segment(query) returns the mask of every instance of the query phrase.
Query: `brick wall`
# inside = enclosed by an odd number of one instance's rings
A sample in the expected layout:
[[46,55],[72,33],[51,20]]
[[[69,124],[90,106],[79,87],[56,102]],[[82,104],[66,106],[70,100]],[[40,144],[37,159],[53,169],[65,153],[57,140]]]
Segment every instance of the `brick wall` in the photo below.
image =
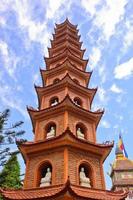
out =
[[96,155],[89,154],[88,152],[84,152],[80,150],[75,150],[69,149],[69,159],[68,166],[70,179],[73,184],[79,184],[79,179],[78,175],[79,169],[79,165],[85,162],[91,165],[94,174],[93,175],[93,181],[91,180],[93,183],[94,187],[98,189],[103,189],[102,179],[102,175],[100,169],[100,164],[98,158],[97,159]]
[[63,150],[59,150],[59,152],[56,148],[56,150],[50,151],[51,152],[47,151],[43,152],[36,155],[31,155],[33,156],[29,159],[29,163],[26,168],[26,174],[24,188],[32,188],[38,186],[37,184],[39,180],[38,179],[38,168],[41,162],[43,165],[43,162],[48,161],[51,163],[52,163],[52,169],[53,173],[52,178],[52,184],[54,185],[58,184],[62,184],[64,180],[64,154]]
[[77,92],[77,90],[66,87],[64,87],[64,88],[56,90],[56,92],[54,91],[49,93],[42,98],[41,109],[44,109],[50,107],[50,102],[51,98],[56,97],[58,97],[59,101],[59,102],[63,101],[64,97],[68,94],[72,100],[76,97],[80,98],[82,102],[82,107],[87,110],[91,109],[90,108],[90,104],[89,97],[86,95],[80,94],[78,90]]
[[61,81],[62,77],[63,79],[64,77],[68,72],[70,76],[72,79],[77,79],[79,81],[80,85],[84,86],[85,87],[86,87],[86,83],[84,79],[84,78],[81,77],[80,74],[78,75],[75,73],[71,72],[67,70],[61,72],[59,72],[56,74],[54,74],[48,77],[46,82],[46,86],[51,85],[49,84],[53,84],[53,81],[57,78],[59,78]]
[[39,186],[38,183],[40,182],[40,178],[38,177],[39,169],[40,164],[43,164],[43,162],[48,161],[52,164],[52,185],[61,184],[66,182],[66,176],[65,178],[66,169],[68,170],[67,174],[69,177],[71,183],[74,184],[79,185],[79,166],[84,162],[85,162],[91,166],[93,173],[93,180],[90,181],[94,188],[103,189],[102,179],[102,175],[100,169],[100,163],[98,157],[96,157],[96,155],[89,154],[89,152],[86,152],[82,150],[70,148],[66,147],[68,148],[68,155],[67,157],[68,161],[66,162],[64,154],[65,150],[63,147],[59,149],[55,149],[52,151],[47,151],[40,153],[36,155],[32,155],[29,160],[29,162],[27,165],[25,181],[24,188],[31,188]]
[[67,114],[68,112],[68,118],[65,117],[65,113],[64,112],[58,113],[55,115],[47,117],[44,116],[43,120],[42,118],[42,121],[36,123],[35,134],[35,141],[40,140],[42,140],[46,138],[46,132],[45,128],[50,122],[54,122],[56,125],[56,134],[57,136],[61,134],[66,130],[66,129],[68,125],[70,129],[76,136],[76,126],[79,122],[83,124],[86,128],[86,139],[92,142],[95,142],[95,132],[94,125],[93,123],[88,121],[81,116],[73,113],[69,111],[69,112],[66,111]]

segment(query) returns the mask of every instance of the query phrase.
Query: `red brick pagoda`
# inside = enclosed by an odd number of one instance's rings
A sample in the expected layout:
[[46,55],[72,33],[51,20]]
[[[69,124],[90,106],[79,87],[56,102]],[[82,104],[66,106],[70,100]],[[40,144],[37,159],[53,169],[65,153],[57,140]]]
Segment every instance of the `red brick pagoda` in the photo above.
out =
[[39,106],[38,110],[29,107],[28,111],[32,122],[34,135],[34,142],[19,143],[19,148],[24,158],[26,165],[26,171],[23,189],[17,190],[1,190],[4,199],[13,199],[22,200],[26,199],[39,200],[46,199],[65,200],[84,199],[88,200],[92,199],[115,200],[125,199],[127,193],[120,191],[114,192],[106,190],[103,169],[103,163],[113,147],[113,143],[98,144],[96,140],[96,130],[103,113],[102,109],[95,112],[91,111],[91,105],[97,89],[92,89],[88,88],[89,81],[91,76],[91,72],[85,72],[88,61],[83,59],[84,52],[81,48],[82,43],[78,34],[77,26],[71,24],[68,20],[61,24],[56,24],[55,33],[51,42],[51,48],[48,49],[49,53],[49,57],[45,58],[46,70],[41,70],[41,74],[43,83],[43,87],[39,87],[35,86],[38,98]]

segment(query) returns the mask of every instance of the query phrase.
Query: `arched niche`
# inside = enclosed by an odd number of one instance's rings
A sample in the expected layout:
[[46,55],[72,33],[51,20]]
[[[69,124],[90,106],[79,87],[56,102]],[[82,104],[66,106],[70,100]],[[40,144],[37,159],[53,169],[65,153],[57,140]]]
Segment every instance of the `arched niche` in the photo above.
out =
[[80,122],[76,124],[76,136],[81,139],[87,139],[87,130],[86,126],[82,123],[80,123]]
[[58,104],[59,102],[59,98],[55,96],[51,98],[50,101],[50,106],[54,106]]
[[56,136],[56,124],[54,122],[50,122],[46,125],[45,130],[45,138],[48,139]]
[[78,80],[74,78],[73,80],[76,84],[80,84]]
[[53,169],[52,164],[48,161],[44,161],[40,163],[37,168],[36,175],[37,175],[36,178],[36,187],[45,187],[49,186],[53,184]]
[[76,105],[78,106],[82,106],[82,104],[83,104],[81,99],[79,97],[75,97],[73,100]]
[[55,84],[59,82],[60,80],[61,79],[57,78],[53,80],[53,84]]
[[[83,161],[83,163],[82,161],[78,167],[78,181],[79,185],[90,188],[94,188],[94,178],[95,180],[94,176],[93,169],[91,165],[87,161]],[[83,174],[81,173],[83,170]]]

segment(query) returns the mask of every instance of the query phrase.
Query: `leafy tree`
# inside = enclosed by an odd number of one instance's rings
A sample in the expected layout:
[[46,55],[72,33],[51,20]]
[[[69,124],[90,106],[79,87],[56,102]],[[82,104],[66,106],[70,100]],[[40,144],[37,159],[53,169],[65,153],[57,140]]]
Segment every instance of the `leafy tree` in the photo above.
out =
[[12,155],[6,163],[1,173],[0,174],[0,187],[5,188],[13,188],[17,189],[21,187],[20,174],[20,166],[18,162],[17,157],[16,155]]
[[10,144],[16,143],[15,142],[15,141],[18,135],[19,136],[20,136],[24,134],[24,131],[22,130],[17,130],[17,128],[21,126],[24,123],[21,121],[19,121],[11,125],[9,125],[8,120],[10,115],[10,111],[11,110],[7,109],[2,112],[0,112],[0,166],[3,166],[5,164],[8,157],[8,156],[19,152],[18,150],[12,153],[10,151],[10,147],[9,149]]

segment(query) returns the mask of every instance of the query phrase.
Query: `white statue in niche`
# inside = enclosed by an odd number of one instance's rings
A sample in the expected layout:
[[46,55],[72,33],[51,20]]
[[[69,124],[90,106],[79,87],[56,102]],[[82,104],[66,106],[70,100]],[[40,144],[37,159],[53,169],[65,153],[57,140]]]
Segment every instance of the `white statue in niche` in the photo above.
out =
[[85,172],[83,167],[81,167],[80,174],[79,173],[80,177],[80,185],[86,187],[91,188],[90,181],[91,180],[87,177],[86,176]]
[[78,127],[77,132],[77,137],[81,139],[85,139],[85,137],[84,132],[83,134],[80,127]]
[[51,184],[51,180],[52,174],[49,167],[48,169],[47,167],[47,173],[46,171],[45,177],[41,178],[40,187],[50,186]]
[[78,106],[80,106],[79,102],[76,100],[74,100],[74,103]]
[[54,106],[58,104],[58,100],[56,98],[51,104],[51,106]]
[[51,125],[50,130],[47,134],[46,138],[49,139],[47,138],[51,138],[55,136],[55,128],[56,127],[52,126]]

